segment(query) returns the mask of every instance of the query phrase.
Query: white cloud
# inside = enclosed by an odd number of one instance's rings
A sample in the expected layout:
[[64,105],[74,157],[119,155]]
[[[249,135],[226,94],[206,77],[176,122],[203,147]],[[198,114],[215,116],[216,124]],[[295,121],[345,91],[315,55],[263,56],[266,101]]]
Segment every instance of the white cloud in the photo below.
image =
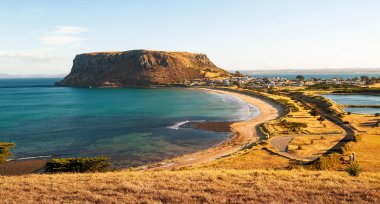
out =
[[89,31],[88,30],[87,28],[75,26],[57,26],[55,30],[54,29],[53,33],[58,34],[75,34],[85,32]]
[[70,45],[74,44],[74,45],[84,40],[84,38],[78,37],[77,38],[77,34],[88,31],[88,29],[83,27],[73,26],[57,26],[54,31],[53,31],[48,35],[44,37],[41,38],[42,43],[49,45]]
[[51,36],[46,36],[42,38],[41,37],[41,41],[45,44],[50,45],[64,45],[75,44],[84,40],[83,38],[71,36],[65,35],[49,35]]
[[46,54],[56,49],[52,48],[42,48],[40,49],[23,50],[9,51],[0,51],[0,57],[17,59],[23,61],[39,62],[43,62],[44,63],[53,61],[62,60],[63,58],[55,56],[51,54]]

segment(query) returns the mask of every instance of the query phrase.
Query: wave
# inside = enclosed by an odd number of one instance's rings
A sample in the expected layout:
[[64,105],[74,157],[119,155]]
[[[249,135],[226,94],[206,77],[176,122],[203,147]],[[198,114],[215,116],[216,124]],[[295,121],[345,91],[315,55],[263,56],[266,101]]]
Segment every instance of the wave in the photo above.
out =
[[44,158],[50,158],[53,156],[35,156],[33,157],[25,157],[14,159],[9,159],[6,161],[12,161],[27,160],[33,159]]
[[187,121],[182,121],[178,122],[171,126],[167,127],[167,128],[176,130],[180,129],[181,126],[187,123],[192,122],[203,122],[206,120],[191,120],[193,121],[185,120]]

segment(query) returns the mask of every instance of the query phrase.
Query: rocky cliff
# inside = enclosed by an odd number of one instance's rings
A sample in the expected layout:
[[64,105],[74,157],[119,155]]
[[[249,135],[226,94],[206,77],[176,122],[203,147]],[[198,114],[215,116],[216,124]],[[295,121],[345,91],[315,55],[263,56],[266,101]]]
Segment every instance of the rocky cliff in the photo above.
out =
[[224,70],[217,67],[210,61],[206,55],[202,54],[196,54],[184,52],[169,52],[141,50],[134,50],[122,52],[107,52],[89,53],[77,55],[74,60],[72,69],[69,75],[57,84],[63,86],[137,86],[162,85],[177,83],[183,83],[186,81],[197,79],[204,79],[210,77],[227,76],[231,75]]

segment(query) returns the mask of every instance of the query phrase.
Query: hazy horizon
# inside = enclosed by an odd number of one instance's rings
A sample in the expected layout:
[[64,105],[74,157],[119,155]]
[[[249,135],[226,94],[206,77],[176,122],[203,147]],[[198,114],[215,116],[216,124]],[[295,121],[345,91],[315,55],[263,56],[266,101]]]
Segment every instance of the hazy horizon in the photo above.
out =
[[19,75],[64,75],[70,72],[75,55],[82,53],[104,51],[142,49],[204,53],[218,66],[224,69],[245,71],[256,70],[280,70],[347,69],[352,68],[361,69],[380,69],[379,56],[377,50],[380,45],[380,17],[378,13],[380,6],[380,1],[362,0],[364,1],[342,0],[282,1],[278,0],[258,1],[221,1],[211,0],[206,2],[198,0],[192,1],[154,1],[150,0],[140,1],[70,1],[55,2],[40,0],[36,1],[0,1],[0,74]]

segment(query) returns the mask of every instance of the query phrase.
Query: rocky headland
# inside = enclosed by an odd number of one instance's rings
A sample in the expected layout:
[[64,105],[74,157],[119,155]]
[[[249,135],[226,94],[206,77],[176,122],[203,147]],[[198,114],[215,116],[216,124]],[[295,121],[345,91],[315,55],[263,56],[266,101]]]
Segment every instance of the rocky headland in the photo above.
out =
[[208,78],[221,77],[229,77],[230,73],[214,65],[205,54],[199,54],[184,52],[171,52],[143,50],[133,50],[122,52],[100,52],[80,54],[76,56],[73,62],[73,66],[71,72],[61,81],[57,85],[64,86],[98,87],[105,86],[111,87],[130,86],[148,86],[186,84],[194,80],[204,80]]

